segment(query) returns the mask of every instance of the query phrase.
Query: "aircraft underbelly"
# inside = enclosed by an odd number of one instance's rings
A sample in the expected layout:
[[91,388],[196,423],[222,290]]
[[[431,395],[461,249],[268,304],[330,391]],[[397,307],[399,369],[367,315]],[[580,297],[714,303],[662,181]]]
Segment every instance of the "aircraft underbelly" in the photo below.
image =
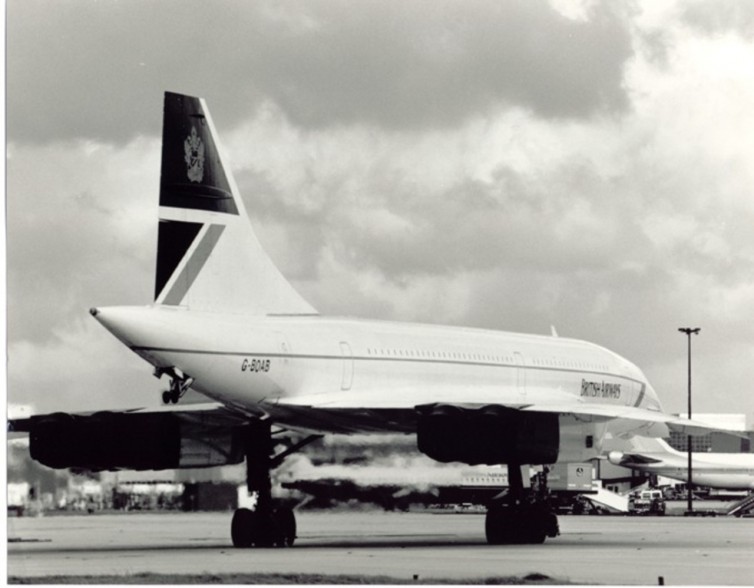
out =
[[317,433],[355,434],[360,433],[382,433],[387,434],[402,433],[411,434],[416,432],[417,414],[413,408],[409,409],[334,409],[287,406],[273,403],[264,405],[265,412],[278,424],[289,429]]

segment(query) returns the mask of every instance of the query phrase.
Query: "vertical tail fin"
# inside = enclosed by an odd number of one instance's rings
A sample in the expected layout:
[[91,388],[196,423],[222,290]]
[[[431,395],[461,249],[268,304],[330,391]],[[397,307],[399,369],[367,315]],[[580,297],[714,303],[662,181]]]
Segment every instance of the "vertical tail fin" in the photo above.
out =
[[630,440],[631,451],[639,453],[655,454],[682,455],[686,455],[672,448],[663,438],[657,438],[634,436]]
[[169,93],[165,93],[155,299],[157,304],[186,306],[197,309],[248,312],[260,314],[288,313],[295,314],[310,314],[316,312],[290,285],[263,250],[253,231],[229,168],[224,163],[211,118],[204,99]]

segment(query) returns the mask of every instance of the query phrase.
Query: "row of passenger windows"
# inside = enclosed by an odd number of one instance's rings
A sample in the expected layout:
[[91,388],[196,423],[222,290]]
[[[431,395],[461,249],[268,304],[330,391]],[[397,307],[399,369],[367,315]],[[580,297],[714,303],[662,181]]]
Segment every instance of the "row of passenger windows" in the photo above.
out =
[[404,349],[381,349],[367,348],[368,355],[433,359],[449,359],[475,361],[494,363],[514,363],[513,357],[508,356],[499,356],[483,354],[466,353],[458,352],[451,352]]
[[534,358],[531,363],[536,366],[559,367],[574,369],[580,369],[606,371],[608,370],[608,366],[604,364],[594,364],[587,362],[576,361],[572,360],[556,359],[552,358],[540,359]]
[[[504,356],[474,353],[434,351],[409,349],[367,348],[367,354],[384,357],[396,357],[430,359],[441,359],[460,360],[504,364],[518,364],[512,356]],[[573,369],[596,370],[607,371],[608,366],[601,364],[594,364],[587,362],[549,358],[539,359],[535,358],[528,363],[535,366],[568,368]]]

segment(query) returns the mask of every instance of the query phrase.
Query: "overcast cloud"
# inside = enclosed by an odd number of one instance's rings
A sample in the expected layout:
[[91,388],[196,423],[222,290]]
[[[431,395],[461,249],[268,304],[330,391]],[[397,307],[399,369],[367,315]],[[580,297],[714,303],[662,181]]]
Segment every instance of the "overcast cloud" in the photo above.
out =
[[260,238],[284,272],[321,312],[546,333],[553,323],[561,335],[599,342],[641,365],[669,411],[686,410],[685,340],[676,330],[683,325],[703,328],[694,342],[695,412],[744,412],[754,421],[754,192],[754,5],[748,2],[468,2],[338,2],[8,0],[7,14],[9,399],[44,411],[156,404],[161,386],[144,363],[126,350],[86,313],[91,305],[149,303],[153,285],[162,94],[167,89],[206,97]]

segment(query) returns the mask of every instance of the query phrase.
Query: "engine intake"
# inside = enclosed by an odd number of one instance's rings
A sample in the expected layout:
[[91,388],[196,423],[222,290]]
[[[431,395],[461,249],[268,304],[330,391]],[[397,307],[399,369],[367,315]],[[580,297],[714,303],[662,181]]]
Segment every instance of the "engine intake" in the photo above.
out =
[[237,463],[243,460],[243,452],[238,433],[227,427],[217,429],[183,423],[175,415],[163,413],[142,414],[103,412],[85,416],[62,413],[33,417],[29,431],[31,457],[43,464],[53,468],[74,468],[90,470],[156,470],[192,467],[204,467]]

